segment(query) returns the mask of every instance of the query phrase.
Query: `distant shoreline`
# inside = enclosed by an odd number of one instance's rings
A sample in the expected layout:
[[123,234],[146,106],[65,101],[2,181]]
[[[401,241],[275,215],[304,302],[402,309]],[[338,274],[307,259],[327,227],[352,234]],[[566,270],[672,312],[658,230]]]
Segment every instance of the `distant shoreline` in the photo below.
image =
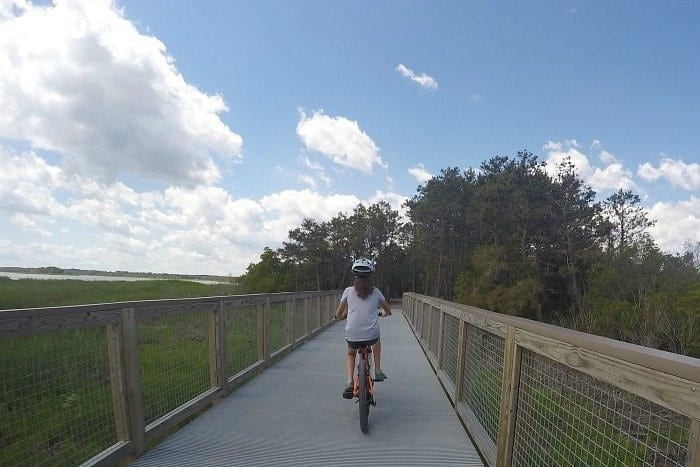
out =
[[121,278],[160,279],[217,282],[237,282],[237,278],[232,276],[198,275],[162,273],[115,271],[87,270],[73,268],[65,269],[49,266],[45,267],[30,268],[20,267],[0,267],[0,272],[24,274],[49,275],[58,278],[62,276],[95,276]]

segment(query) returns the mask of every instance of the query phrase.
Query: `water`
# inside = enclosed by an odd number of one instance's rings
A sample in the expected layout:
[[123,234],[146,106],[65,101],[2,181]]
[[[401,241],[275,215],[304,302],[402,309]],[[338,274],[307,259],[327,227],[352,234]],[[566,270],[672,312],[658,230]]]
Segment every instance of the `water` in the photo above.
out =
[[[35,274],[8,272],[0,271],[0,276],[4,276],[13,280],[22,279],[74,280],[93,281],[132,281],[155,280],[161,280],[153,278],[131,277],[107,276],[83,275],[61,275],[39,274]],[[218,284],[223,282],[205,280],[181,279],[206,284]]]

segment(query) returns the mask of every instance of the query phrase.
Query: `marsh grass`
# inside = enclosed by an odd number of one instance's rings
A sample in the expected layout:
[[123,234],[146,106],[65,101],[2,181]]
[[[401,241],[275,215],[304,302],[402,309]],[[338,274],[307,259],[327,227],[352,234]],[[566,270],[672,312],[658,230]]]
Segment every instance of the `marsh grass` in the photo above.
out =
[[[62,331],[26,337],[0,339],[0,465],[71,465],[80,464],[118,441],[112,403],[105,327],[69,331]],[[138,346],[142,390],[146,423],[150,423],[208,389],[210,384],[208,328],[207,312],[193,311],[175,315],[137,320]],[[224,284],[202,284],[184,281],[92,282],[72,280],[4,280],[0,276],[0,309],[28,308],[153,299],[230,295],[236,293],[235,287]],[[257,309],[230,310],[228,330],[229,376],[258,360]],[[272,349],[284,346],[284,305],[272,308]]]

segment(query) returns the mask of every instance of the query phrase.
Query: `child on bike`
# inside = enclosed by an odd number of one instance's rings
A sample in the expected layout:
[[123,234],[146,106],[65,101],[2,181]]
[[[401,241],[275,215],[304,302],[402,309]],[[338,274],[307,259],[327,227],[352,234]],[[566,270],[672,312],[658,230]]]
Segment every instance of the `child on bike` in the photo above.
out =
[[345,338],[348,345],[346,361],[346,368],[347,382],[342,396],[347,399],[353,399],[353,372],[355,364],[357,349],[363,345],[372,345],[375,367],[375,381],[382,381],[387,378],[381,369],[381,353],[380,330],[377,310],[380,306],[383,310],[381,316],[391,315],[391,309],[381,291],[371,285],[370,278],[375,269],[375,262],[366,258],[359,258],[352,264],[352,272],[355,277],[353,286],[346,288],[343,293],[335,315],[336,319],[347,319],[345,327]]

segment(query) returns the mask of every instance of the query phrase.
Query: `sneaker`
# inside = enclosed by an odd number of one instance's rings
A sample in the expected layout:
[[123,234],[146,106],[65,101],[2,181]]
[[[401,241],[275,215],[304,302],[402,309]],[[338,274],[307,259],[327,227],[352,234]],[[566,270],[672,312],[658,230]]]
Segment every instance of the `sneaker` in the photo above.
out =
[[347,385],[344,390],[342,396],[343,398],[348,399],[352,399],[354,395],[354,390],[353,385]]
[[376,372],[374,377],[374,381],[382,381],[388,378],[387,377],[381,370],[377,372]]

